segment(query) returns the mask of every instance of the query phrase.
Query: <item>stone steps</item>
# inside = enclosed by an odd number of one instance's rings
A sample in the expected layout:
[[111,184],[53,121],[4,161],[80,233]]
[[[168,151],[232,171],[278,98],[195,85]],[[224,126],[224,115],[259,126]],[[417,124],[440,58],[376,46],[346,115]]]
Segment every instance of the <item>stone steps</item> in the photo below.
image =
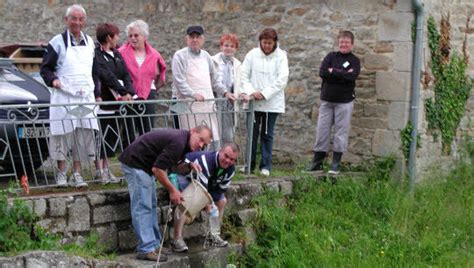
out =
[[[17,268],[58,267],[109,267],[120,268],[124,267],[129,268],[154,268],[157,262],[151,261],[136,260],[135,254],[128,254],[118,255],[116,259],[112,260],[91,259],[75,256],[71,256],[62,251],[32,251],[17,255],[13,257],[0,257],[0,267]],[[158,267],[165,268],[184,268],[191,267],[195,268],[208,267],[226,267],[228,263],[228,258],[230,254],[242,255],[242,245],[238,244],[230,244],[226,247],[220,248],[213,247],[213,248],[204,249],[201,244],[189,244],[190,251],[186,253],[174,253],[168,257],[166,262],[159,263]]]
[[[168,256],[168,260],[159,264],[159,267],[165,268],[190,267],[196,268],[205,267],[225,267],[228,263],[228,258],[230,254],[242,255],[242,244],[230,244],[226,247],[213,247],[206,249],[203,248],[202,243],[188,243],[189,251],[185,253],[176,253],[174,252]],[[136,260],[136,254],[125,254],[118,256],[116,262],[125,267],[139,267],[150,268],[155,267],[156,263],[152,261]]]

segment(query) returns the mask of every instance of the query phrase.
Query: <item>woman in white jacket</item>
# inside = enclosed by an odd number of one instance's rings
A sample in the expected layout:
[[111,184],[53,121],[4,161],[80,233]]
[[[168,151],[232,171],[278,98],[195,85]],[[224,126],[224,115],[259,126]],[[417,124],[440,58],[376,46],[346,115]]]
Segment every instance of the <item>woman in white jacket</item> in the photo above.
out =
[[[223,34],[220,39],[220,49],[221,51],[212,57],[213,61],[218,72],[218,79],[222,85],[226,88],[226,91],[238,96],[240,93],[240,74],[241,62],[234,56],[239,46],[239,38],[234,34]],[[234,142],[235,122],[235,116],[234,111],[235,109],[233,101],[228,100],[217,102],[219,127],[219,131],[221,140],[221,146],[227,143]],[[216,96],[219,98],[223,98],[223,96]]]
[[252,172],[255,168],[255,162],[257,147],[257,142],[259,135],[261,140],[261,146],[262,158],[260,162],[260,173],[265,176],[270,176],[271,166],[274,128],[278,114],[285,112],[285,97],[284,90],[287,84],[289,72],[286,52],[282,50],[278,47],[278,36],[275,30],[271,28],[266,28],[259,34],[259,47],[253,49],[247,53],[241,68],[241,73],[242,93],[239,95],[244,99],[249,97],[255,99],[254,109],[255,111],[255,119],[253,123],[253,131],[252,148],[250,168]]

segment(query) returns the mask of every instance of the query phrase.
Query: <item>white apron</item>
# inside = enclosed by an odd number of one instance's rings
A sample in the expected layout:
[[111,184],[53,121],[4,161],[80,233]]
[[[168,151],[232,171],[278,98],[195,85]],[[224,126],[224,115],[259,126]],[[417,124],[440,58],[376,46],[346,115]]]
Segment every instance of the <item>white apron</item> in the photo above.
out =
[[[94,46],[92,40],[88,39],[81,31],[82,38],[85,40],[86,46],[72,46],[69,31],[67,31],[67,47],[62,66],[55,71],[62,85],[62,89],[52,89],[51,98],[51,104],[87,103],[91,103],[95,102],[94,91],[94,84],[92,76],[92,71],[94,52]],[[63,107],[59,106],[50,108],[50,131],[52,135],[60,135],[71,132],[76,128],[86,128],[99,130],[97,120],[93,112],[94,105],[88,105],[86,106],[67,106]]]
[[[198,125],[206,125],[212,129],[214,142],[219,140],[219,130],[214,101],[207,101],[205,102],[194,102],[191,107],[190,106],[192,114],[183,115],[179,117],[180,129],[190,129],[195,127]],[[194,91],[196,93],[203,95],[206,100],[210,99],[214,99],[211,83],[209,65],[207,59],[203,57],[188,57],[188,66],[186,74],[186,80],[188,84]],[[180,97],[178,93],[178,98]]]

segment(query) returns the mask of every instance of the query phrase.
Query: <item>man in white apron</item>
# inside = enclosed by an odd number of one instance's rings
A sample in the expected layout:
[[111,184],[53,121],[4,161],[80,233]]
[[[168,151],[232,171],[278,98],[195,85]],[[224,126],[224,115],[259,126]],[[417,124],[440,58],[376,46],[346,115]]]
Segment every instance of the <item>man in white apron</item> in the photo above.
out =
[[[49,43],[44,55],[40,73],[47,85],[53,88],[51,95],[50,120],[50,131],[51,135],[49,145],[50,157],[58,162],[58,171],[56,175],[56,182],[58,186],[67,186],[66,171],[66,161],[69,151],[72,151],[73,163],[73,173],[69,180],[69,185],[79,187],[87,186],[80,173],[81,169],[81,161],[87,161],[94,156],[95,148],[95,134],[94,130],[98,130],[98,124],[93,112],[94,105],[82,105],[68,106],[72,103],[95,103],[95,95],[100,93],[94,91],[94,83],[93,74],[98,75],[98,70],[94,65],[94,44],[92,38],[81,31],[86,22],[86,13],[83,7],[79,5],[72,5],[67,10],[64,19],[68,27],[64,33],[56,35]],[[65,104],[65,106],[56,106],[59,104]]]
[[205,125],[212,129],[213,133],[213,142],[210,149],[218,149],[219,145],[219,131],[218,122],[216,114],[217,112],[214,101],[205,101],[203,100],[214,99],[214,92],[219,96],[223,96],[229,99],[229,101],[234,101],[236,97],[231,92],[227,92],[224,86],[218,80],[218,73],[208,52],[201,49],[204,43],[204,29],[200,26],[191,26],[187,28],[186,42],[187,46],[174,54],[172,62],[173,84],[177,99],[193,99],[197,101],[187,108],[185,103],[181,103],[179,113],[183,113],[179,116],[179,125],[181,129],[190,129],[200,125]]

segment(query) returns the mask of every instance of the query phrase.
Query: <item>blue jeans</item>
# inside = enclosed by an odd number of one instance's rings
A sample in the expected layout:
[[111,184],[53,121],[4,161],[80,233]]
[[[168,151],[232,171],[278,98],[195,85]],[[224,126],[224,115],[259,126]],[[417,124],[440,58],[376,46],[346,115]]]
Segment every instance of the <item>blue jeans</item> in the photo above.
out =
[[122,171],[123,169],[125,179],[127,180],[130,198],[130,203],[132,222],[136,237],[139,241],[137,247],[137,253],[148,253],[153,251],[160,246],[161,236],[158,224],[157,211],[156,181],[153,176],[140,169],[132,168],[122,163]]
[[272,151],[274,134],[274,129],[276,122],[277,117],[280,113],[260,112],[255,112],[255,119],[253,123],[253,132],[251,158],[250,168],[252,172],[256,165],[257,141],[260,134],[261,148],[261,154],[262,156],[259,167],[261,171],[261,169],[266,169],[270,171],[272,166]]

